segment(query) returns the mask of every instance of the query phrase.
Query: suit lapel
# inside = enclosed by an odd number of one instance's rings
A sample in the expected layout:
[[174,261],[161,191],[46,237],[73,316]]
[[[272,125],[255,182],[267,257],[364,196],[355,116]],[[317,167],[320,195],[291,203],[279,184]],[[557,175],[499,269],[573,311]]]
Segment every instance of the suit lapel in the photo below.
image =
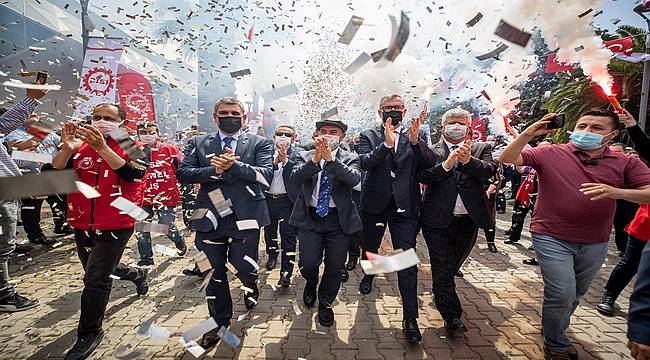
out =
[[210,142],[207,149],[207,154],[205,155],[212,153],[215,155],[219,155],[223,152],[219,133],[218,131],[217,133],[212,135],[210,139]]
[[235,149],[235,155],[242,157],[244,157],[242,155],[244,152],[247,145],[247,142],[250,141],[249,136],[247,133],[241,133],[241,134],[238,140],[237,145]]

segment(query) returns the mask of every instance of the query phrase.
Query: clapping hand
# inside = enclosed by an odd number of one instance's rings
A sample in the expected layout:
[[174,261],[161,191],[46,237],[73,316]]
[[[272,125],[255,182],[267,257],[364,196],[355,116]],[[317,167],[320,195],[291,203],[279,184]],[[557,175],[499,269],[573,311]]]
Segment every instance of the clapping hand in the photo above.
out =
[[65,123],[63,125],[61,139],[61,145],[62,149],[73,152],[77,150],[82,144],[82,141],[76,137],[77,125],[73,123]]
[[230,148],[226,148],[224,153],[217,156],[211,157],[211,165],[216,168],[216,173],[220,175],[221,174],[230,169],[234,162],[240,160],[240,157],[235,155],[233,150]]

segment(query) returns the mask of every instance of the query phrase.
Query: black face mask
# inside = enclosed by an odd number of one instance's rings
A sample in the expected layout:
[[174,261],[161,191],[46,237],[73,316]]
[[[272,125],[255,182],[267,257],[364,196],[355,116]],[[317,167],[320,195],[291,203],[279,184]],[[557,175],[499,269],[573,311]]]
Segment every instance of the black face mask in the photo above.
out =
[[388,118],[391,118],[391,123],[393,126],[397,126],[402,120],[402,116],[403,112],[401,111],[390,111],[386,112],[383,112],[383,116],[382,116],[384,124],[386,122]]
[[227,116],[223,117],[219,117],[218,125],[221,131],[228,134],[232,134],[238,132],[242,127],[242,118],[233,116]]

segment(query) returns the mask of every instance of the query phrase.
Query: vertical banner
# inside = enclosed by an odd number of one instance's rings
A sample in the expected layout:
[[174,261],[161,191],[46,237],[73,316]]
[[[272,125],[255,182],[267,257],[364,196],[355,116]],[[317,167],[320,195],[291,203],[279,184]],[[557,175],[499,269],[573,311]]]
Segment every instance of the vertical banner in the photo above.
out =
[[144,121],[149,122],[156,122],[154,103],[151,85],[146,76],[134,70],[128,68],[120,64],[118,71],[119,76],[117,82],[119,101],[120,106],[125,110],[128,128],[135,129],[137,124]]
[[81,79],[76,106],[75,116],[82,118],[90,114],[95,105],[106,102],[111,103],[116,103],[116,90],[119,61],[123,50],[123,46],[120,39],[111,39],[91,37],[88,42],[81,75]]

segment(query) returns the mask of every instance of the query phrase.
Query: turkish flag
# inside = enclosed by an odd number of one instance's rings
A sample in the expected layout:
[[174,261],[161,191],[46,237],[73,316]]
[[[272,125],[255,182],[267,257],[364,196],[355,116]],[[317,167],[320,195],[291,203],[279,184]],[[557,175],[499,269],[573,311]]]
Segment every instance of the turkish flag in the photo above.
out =
[[626,38],[617,39],[609,41],[604,41],[603,45],[614,53],[622,53],[626,55],[631,55],[633,51],[633,41],[631,37],[624,37]]
[[156,123],[155,112],[152,90],[150,82],[143,74],[120,65],[118,72],[118,77],[117,86],[120,106],[125,110],[128,127],[134,129],[138,123],[145,121]]
[[547,59],[545,69],[545,73],[555,73],[565,71],[571,71],[575,69],[575,65],[567,64],[563,63],[558,60],[555,52],[547,54]]

